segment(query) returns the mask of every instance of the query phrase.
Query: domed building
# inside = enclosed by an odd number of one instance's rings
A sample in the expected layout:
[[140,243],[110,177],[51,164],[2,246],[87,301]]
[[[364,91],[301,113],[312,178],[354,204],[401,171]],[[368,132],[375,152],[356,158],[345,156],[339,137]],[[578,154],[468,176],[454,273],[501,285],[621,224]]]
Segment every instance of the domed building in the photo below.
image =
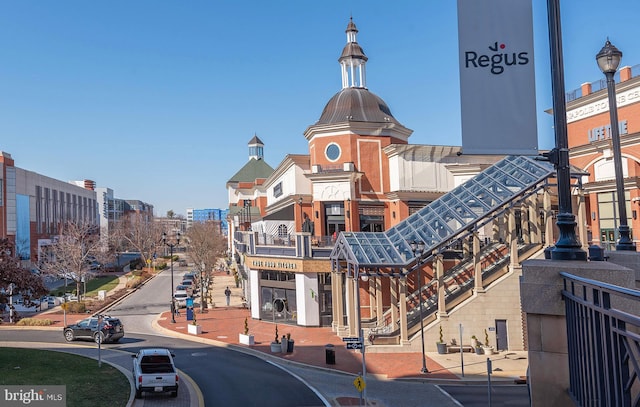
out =
[[[340,316],[337,321],[332,309],[343,309],[347,300],[343,284],[333,283],[329,256],[338,233],[351,231],[380,232],[385,231],[495,162],[499,157],[459,155],[460,146],[412,145],[408,141],[413,131],[399,122],[382,98],[368,89],[366,79],[367,56],[357,40],[358,29],[351,18],[346,29],[346,43],[338,59],[341,75],[341,89],[326,103],[318,120],[303,132],[309,147],[308,154],[288,154],[261,186],[267,203],[260,211],[264,216],[252,219],[250,227],[236,226],[237,235],[230,233],[234,242],[229,248],[237,253],[235,266],[247,277],[243,284],[253,318],[307,326],[333,326],[338,330],[345,324]],[[390,301],[390,279],[383,279],[378,297],[386,303]],[[373,298],[364,299],[363,318],[375,318],[375,307],[369,305]]]

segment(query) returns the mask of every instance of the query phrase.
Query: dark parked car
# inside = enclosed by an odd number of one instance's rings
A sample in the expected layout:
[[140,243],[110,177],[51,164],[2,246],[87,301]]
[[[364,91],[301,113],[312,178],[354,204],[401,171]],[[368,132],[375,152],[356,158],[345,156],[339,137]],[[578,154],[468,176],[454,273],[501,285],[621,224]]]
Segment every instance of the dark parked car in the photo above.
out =
[[[124,335],[124,327],[122,323],[119,319],[108,316],[93,316],[77,322],[76,324],[68,325],[63,331],[66,341],[72,341],[78,339],[94,340],[97,344],[100,340],[102,343],[109,342],[118,342]],[[99,329],[100,318],[102,318],[102,329]]]

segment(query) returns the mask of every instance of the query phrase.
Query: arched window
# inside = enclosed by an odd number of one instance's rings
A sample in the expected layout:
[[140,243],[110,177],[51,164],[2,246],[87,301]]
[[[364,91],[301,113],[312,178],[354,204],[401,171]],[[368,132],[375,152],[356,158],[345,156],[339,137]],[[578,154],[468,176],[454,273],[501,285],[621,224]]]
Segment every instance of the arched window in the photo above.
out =
[[288,235],[288,230],[286,225],[282,224],[278,226],[278,237],[282,238],[286,238]]

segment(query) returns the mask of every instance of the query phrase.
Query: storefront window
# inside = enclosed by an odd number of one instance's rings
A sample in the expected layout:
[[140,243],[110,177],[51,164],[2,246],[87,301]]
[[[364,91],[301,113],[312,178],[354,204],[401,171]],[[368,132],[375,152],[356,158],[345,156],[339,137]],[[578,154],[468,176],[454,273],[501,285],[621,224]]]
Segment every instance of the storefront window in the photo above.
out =
[[262,320],[271,321],[279,323],[296,323],[297,319],[297,311],[295,291],[294,289],[288,289],[262,286],[261,291],[261,299],[260,316]]
[[271,321],[279,323],[297,323],[297,311],[295,281],[295,273],[272,270],[261,270],[260,275],[261,279],[260,300],[260,317],[262,320]]
[[[619,220],[618,208],[616,199],[618,195],[614,192],[598,193],[598,218],[600,233],[600,245],[607,250],[611,250],[615,248],[615,244],[619,238],[618,234]],[[627,212],[627,224],[631,226],[632,222],[629,216],[632,213],[630,209],[630,196],[629,191],[625,191],[625,200]],[[630,229],[630,236],[632,236],[632,232]]]

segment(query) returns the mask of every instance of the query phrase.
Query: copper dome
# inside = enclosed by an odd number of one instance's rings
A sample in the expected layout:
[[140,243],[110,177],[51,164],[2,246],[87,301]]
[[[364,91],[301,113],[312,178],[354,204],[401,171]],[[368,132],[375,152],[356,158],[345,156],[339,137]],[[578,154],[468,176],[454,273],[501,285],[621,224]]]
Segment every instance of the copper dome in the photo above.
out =
[[326,105],[319,120],[316,125],[341,123],[351,121],[366,122],[393,123],[400,124],[393,116],[387,104],[379,97],[365,88],[344,88],[332,97]]

